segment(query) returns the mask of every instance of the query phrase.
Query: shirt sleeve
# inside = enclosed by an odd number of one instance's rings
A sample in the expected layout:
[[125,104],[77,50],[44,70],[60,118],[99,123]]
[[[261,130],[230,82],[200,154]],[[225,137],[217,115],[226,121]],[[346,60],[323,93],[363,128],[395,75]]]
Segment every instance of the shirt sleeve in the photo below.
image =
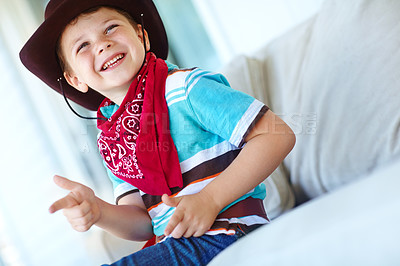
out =
[[187,101],[195,116],[204,129],[218,135],[238,147],[242,146],[245,138],[258,119],[267,112],[269,108],[256,99],[242,92],[232,89],[224,76],[220,74],[198,69],[195,69],[186,79]]
[[122,180],[117,177],[106,167],[107,174],[109,178],[112,183],[114,192],[114,197],[117,205],[120,199],[125,196],[129,194],[139,192],[139,189],[138,189],[132,185]]

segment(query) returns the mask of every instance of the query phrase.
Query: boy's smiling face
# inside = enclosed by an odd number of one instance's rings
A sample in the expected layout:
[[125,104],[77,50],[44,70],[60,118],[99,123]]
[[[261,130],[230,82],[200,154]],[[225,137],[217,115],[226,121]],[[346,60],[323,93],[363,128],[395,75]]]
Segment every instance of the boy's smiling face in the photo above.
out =
[[[82,15],[67,26],[62,34],[60,41],[61,50],[67,66],[64,76],[69,84],[82,92],[86,92],[89,87],[99,92],[119,105],[125,96],[130,85],[136,76],[143,62],[145,54],[144,50],[142,33],[140,24],[136,30],[127,18],[115,10],[108,8],[101,8],[98,10],[89,14]],[[150,45],[146,39],[146,46],[149,50]]]

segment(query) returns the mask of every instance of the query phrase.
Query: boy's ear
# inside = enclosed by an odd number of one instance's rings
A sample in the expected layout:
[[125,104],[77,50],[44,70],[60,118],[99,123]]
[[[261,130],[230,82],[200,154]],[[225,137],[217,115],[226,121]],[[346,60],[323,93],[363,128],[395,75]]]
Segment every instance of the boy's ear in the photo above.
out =
[[64,77],[68,83],[70,85],[79,91],[86,93],[88,90],[88,85],[85,83],[80,81],[80,80],[76,75],[68,73],[69,72],[64,72]]
[[[147,31],[145,29],[144,31],[146,43],[146,51],[149,51],[150,49],[150,43]],[[139,24],[138,23],[138,28],[137,32],[140,39],[143,44],[142,28],[143,27]]]

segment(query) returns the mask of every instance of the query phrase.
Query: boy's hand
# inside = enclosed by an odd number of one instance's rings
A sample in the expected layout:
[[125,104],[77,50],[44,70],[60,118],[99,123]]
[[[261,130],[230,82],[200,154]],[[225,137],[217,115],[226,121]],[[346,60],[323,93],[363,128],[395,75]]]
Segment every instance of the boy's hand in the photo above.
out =
[[164,232],[166,236],[170,235],[175,238],[185,237],[185,238],[202,236],[207,231],[208,231],[214,222],[220,210],[210,197],[200,192],[196,194],[173,198],[165,194],[162,197],[162,201],[167,205],[171,207],[177,207]]
[[95,194],[94,194],[93,190],[88,187],[60,176],[54,176],[54,181],[58,186],[71,192],[68,195],[60,199],[52,204],[49,209],[49,213],[54,213],[62,209],[64,214],[73,228],[77,231],[82,232],[89,230],[91,226],[97,222],[100,218],[100,209],[97,203]]

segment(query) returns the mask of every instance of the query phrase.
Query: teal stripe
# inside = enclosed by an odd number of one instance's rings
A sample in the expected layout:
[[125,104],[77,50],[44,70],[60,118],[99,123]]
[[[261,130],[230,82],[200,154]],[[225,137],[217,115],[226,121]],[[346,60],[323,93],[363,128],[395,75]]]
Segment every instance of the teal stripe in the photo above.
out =
[[170,95],[176,92],[181,91],[182,91],[181,94],[185,94],[186,92],[185,93],[185,89],[184,87],[181,87],[174,89],[170,91],[166,94],[165,98],[168,99],[169,96],[170,98]]
[[168,223],[167,222],[163,224],[159,227],[153,227],[153,233],[157,236],[162,236],[164,233],[166,227]]
[[162,222],[160,221],[165,220],[165,218],[168,218],[172,215],[176,208],[175,207],[171,207],[167,212],[160,216],[157,216],[153,218],[153,226],[158,226],[155,224]]
[[183,101],[185,99],[181,97],[185,97],[185,93],[181,93],[183,94],[179,94],[172,97],[168,99],[167,100],[167,105],[170,106],[170,103],[176,99],[181,98],[182,98]]
[[[159,236],[163,235],[166,227],[176,208],[172,208],[172,206],[169,211],[168,211],[163,215],[159,217],[154,217],[152,220],[153,229],[153,233],[158,236]],[[163,222],[165,223],[162,223]]]
[[[166,227],[176,208],[171,208],[170,210],[160,217],[157,217],[153,218],[152,222],[153,226],[153,231],[155,235],[159,236],[163,235]],[[239,202],[249,197],[253,197],[254,198],[263,200],[266,196],[266,188],[265,184],[262,183],[256,187],[252,193],[249,193],[241,197],[227,206],[223,209],[222,209],[220,213],[224,212],[226,210],[230,207]],[[164,221],[168,221],[162,224],[160,223]]]

